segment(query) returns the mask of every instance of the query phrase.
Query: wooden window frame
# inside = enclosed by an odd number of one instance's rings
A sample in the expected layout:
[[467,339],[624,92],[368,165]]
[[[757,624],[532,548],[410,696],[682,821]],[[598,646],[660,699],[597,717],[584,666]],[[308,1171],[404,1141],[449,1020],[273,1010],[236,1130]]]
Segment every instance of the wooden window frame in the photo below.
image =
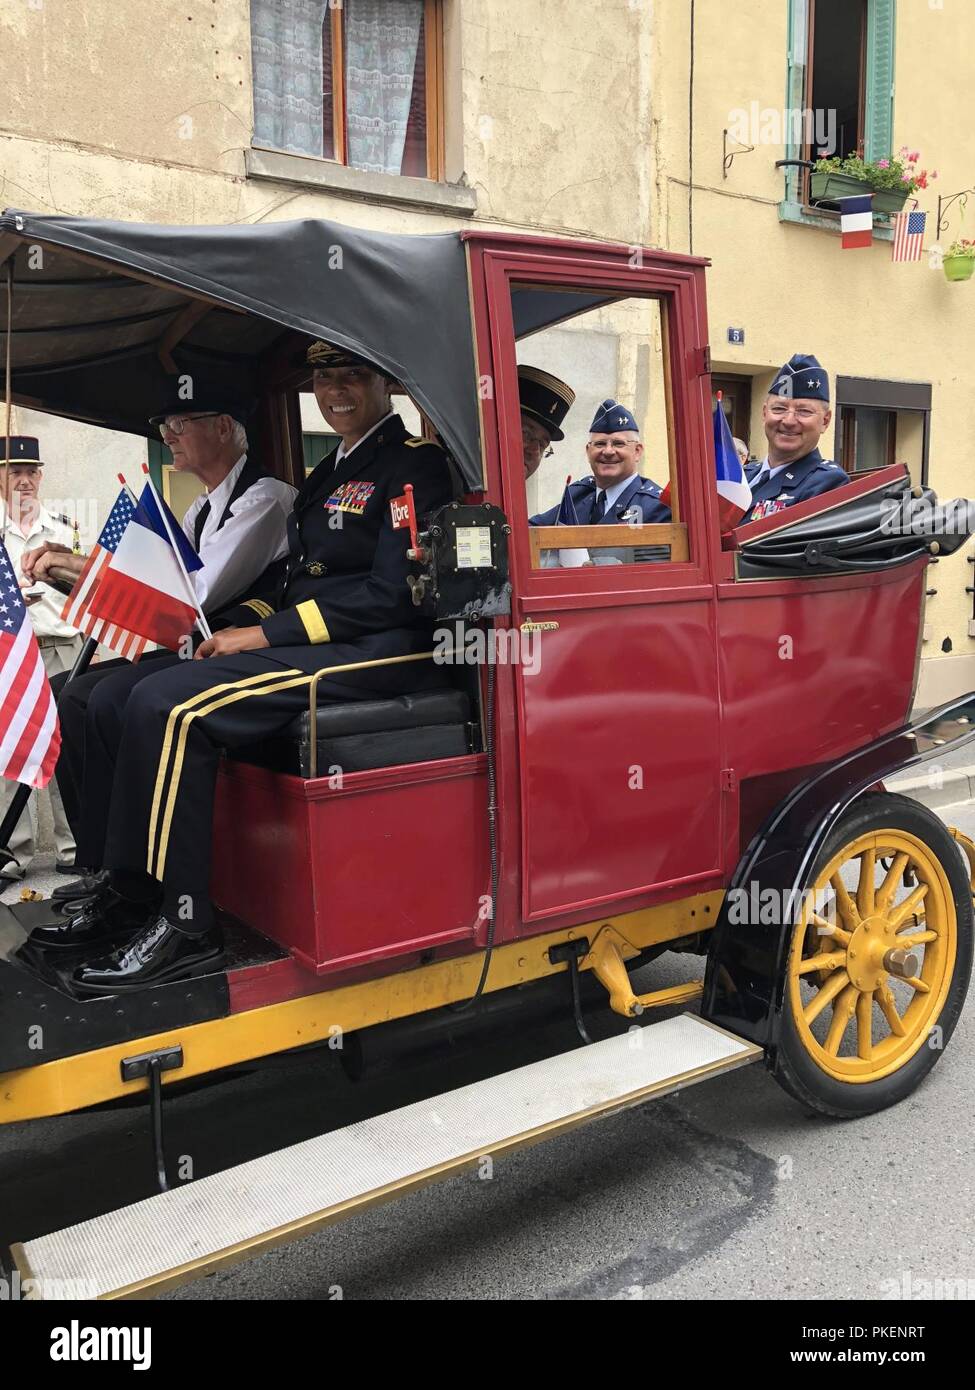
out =
[[840,406],[840,419],[841,465],[851,478],[876,471],[872,468],[856,470],[856,445],[857,411],[861,409],[883,410],[887,418],[886,459],[878,467],[887,467],[896,463],[897,412],[885,406],[861,406],[847,404]]
[[[869,40],[869,0],[862,0],[859,65],[859,85],[857,139],[857,152],[862,156],[865,149],[867,126],[867,59]],[[804,97],[806,110],[813,110],[813,100],[815,69],[815,43],[817,0],[809,0],[808,8],[806,62]],[[810,192],[811,170],[802,170],[801,199],[804,206],[810,207]],[[803,142],[801,158],[811,162],[814,151],[813,146],[808,142]]]
[[[427,171],[426,178],[441,183],[445,178],[444,99],[444,0],[424,0],[423,28],[425,48],[426,156]],[[348,159],[344,59],[344,10],[341,5],[329,10],[331,42],[333,161],[348,167]]]

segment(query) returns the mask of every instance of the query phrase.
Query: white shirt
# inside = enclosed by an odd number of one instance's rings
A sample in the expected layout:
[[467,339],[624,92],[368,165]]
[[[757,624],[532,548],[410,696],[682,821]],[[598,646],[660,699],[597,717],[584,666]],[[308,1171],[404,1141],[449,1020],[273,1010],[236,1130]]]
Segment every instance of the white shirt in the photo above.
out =
[[334,463],[336,464],[349,455],[384,424],[395,416],[396,412],[392,409],[372,427],[349,449],[345,448],[344,439],[340,444],[334,456]]
[[196,516],[209,497],[210,509],[203,528],[198,552],[204,567],[191,575],[201,607],[212,614],[238,596],[246,597],[246,589],[271,562],[288,554],[287,519],[292,509],[297,489],[274,477],[262,477],[237,499],[224,525],[217,529],[246,458],[244,454],[224,480],[213,491],[193,500],[183,519],[183,531],[193,546]]
[[[12,520],[6,525],[5,544],[18,582],[24,580],[20,562],[24,551],[36,549],[46,542],[61,544],[71,549],[74,542],[74,529],[48,512],[41,504],[34,522],[26,533]],[[27,607],[37,637],[53,637],[68,643],[78,636],[78,632],[60,618],[66,602],[65,596],[49,585],[42,583],[43,597]],[[6,518],[6,508],[0,501],[0,525]]]
[[760,463],[758,472],[757,472],[750,485],[753,488],[762,484],[769,478],[773,477],[791,466],[789,462],[773,467],[770,466],[768,456]]

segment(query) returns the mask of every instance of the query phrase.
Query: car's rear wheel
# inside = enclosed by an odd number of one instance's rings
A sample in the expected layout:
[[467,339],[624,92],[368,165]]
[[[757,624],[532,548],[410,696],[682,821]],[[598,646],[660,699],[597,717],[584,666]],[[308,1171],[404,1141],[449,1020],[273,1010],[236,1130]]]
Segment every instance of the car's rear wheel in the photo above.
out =
[[793,934],[786,967],[781,1035],[775,1063],[776,1078],[799,1100],[821,1114],[843,1117],[865,1115],[894,1104],[912,1091],[938,1060],[958,1020],[967,990],[973,955],[973,891],[959,850],[943,823],[926,808],[904,797],[873,793],[859,801],[828,838],[813,870],[811,888]]

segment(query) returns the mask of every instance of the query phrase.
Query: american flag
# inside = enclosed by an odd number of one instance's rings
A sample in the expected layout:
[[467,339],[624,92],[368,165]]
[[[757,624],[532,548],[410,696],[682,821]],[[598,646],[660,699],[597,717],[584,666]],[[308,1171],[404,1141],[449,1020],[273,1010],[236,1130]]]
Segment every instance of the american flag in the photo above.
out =
[[898,213],[894,220],[894,236],[892,258],[893,262],[913,262],[920,261],[922,257],[926,225],[926,213],[915,211]]
[[62,620],[114,650],[121,656],[136,661],[149,643],[147,639],[95,615],[90,608],[108,561],[114,553],[135,510],[135,504],[127,489],[122,488],[104,527],[62,612]]
[[47,785],[54,772],[61,741],[55,701],[16,575],[4,545],[0,541],[0,776],[39,788]]

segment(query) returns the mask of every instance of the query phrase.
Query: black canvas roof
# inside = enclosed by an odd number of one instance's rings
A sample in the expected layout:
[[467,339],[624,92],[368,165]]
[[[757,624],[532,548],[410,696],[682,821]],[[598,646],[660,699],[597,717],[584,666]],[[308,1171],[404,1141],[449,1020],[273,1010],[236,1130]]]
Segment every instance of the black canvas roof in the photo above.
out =
[[[169,333],[176,341],[169,355],[178,372],[204,372],[212,384],[232,386],[238,393],[259,394],[261,359],[282,335],[297,332],[357,351],[395,376],[431,421],[472,489],[483,484],[477,388],[466,254],[460,234],[399,235],[359,230],[320,219],[219,226],[170,226],[32,214],[10,209],[0,215],[0,263],[12,254],[14,271],[12,379],[15,397],[38,408],[111,428],[146,435],[149,417],[172,392],[174,381],[159,355]],[[531,333],[604,301],[601,295],[546,292],[526,287],[513,295],[516,336]],[[0,338],[6,351],[5,314],[0,308]]]

